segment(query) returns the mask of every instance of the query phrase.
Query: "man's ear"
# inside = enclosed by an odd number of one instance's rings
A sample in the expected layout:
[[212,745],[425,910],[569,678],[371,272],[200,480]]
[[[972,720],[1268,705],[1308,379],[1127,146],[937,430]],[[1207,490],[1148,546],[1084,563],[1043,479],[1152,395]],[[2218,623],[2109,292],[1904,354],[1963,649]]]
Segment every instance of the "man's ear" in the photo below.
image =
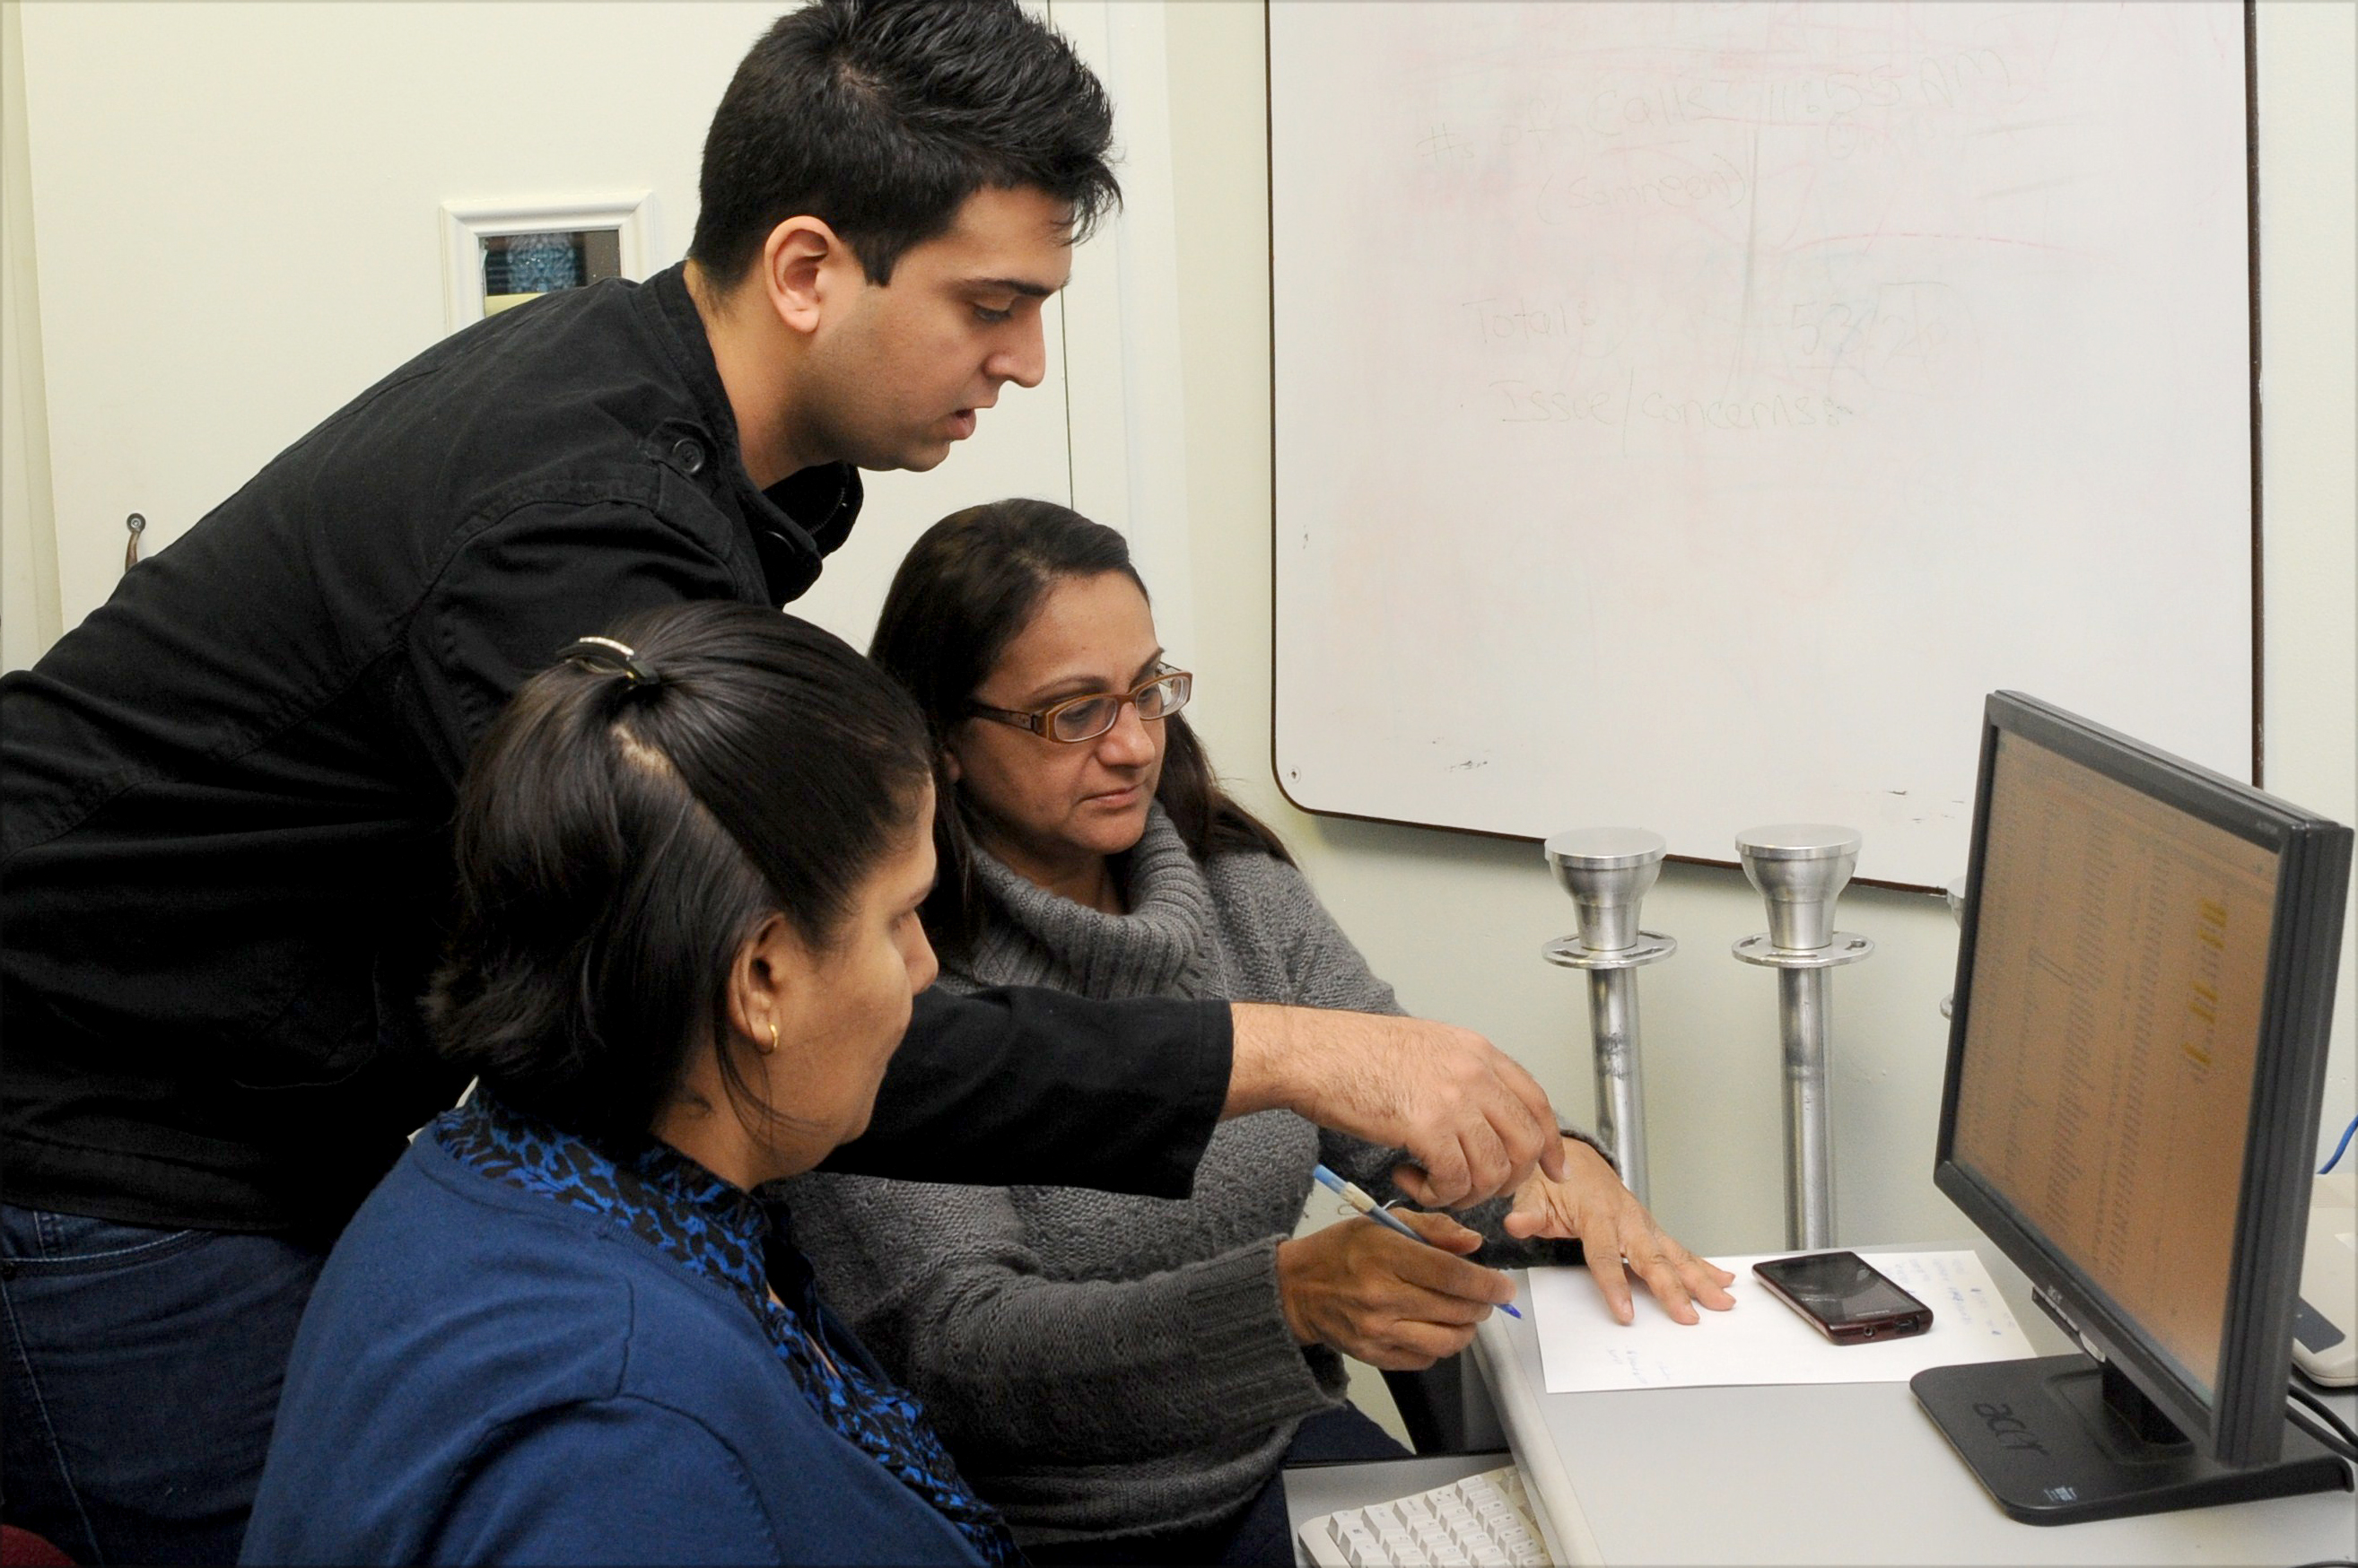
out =
[[807,335],[817,330],[828,303],[847,287],[865,277],[849,248],[823,220],[799,214],[781,222],[767,236],[760,260],[764,295],[773,312],[788,329]]
[[951,784],[956,784],[962,780],[962,765],[955,749],[946,743],[942,750],[942,767],[945,776]]

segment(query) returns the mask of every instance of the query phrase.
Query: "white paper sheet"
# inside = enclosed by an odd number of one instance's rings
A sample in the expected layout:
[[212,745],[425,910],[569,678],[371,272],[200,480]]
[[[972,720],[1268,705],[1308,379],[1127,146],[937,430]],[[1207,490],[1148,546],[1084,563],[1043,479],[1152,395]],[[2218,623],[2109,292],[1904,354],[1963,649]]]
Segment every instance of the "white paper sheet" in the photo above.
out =
[[1758,1283],[1751,1265],[1783,1252],[1712,1260],[1738,1277],[1729,1290],[1737,1304],[1726,1313],[1702,1311],[1699,1325],[1680,1325],[1633,1280],[1637,1319],[1626,1326],[1615,1322],[1585,1268],[1532,1269],[1527,1302],[1540,1341],[1546,1390],[1553,1393],[1688,1386],[1905,1380],[1926,1367],[2028,1357],[2035,1352],[1976,1253],[1964,1251],[1869,1254],[1869,1262],[1933,1309],[1933,1326],[1920,1336],[1836,1346]]

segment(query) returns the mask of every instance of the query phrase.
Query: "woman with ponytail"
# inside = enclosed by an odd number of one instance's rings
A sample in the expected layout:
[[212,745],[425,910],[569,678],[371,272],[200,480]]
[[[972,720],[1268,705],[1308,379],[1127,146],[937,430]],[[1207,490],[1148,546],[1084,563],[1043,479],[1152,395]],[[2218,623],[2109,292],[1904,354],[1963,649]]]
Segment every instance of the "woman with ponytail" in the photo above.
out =
[[462,794],[456,833],[461,905],[428,1005],[440,1052],[479,1076],[471,1098],[425,1128],[335,1246],[299,1331],[243,1554],[248,1563],[994,1562],[1016,1556],[1000,1519],[967,1486],[917,1406],[828,1313],[763,1196],[766,1184],[811,1167],[863,1130],[887,1063],[936,965],[916,914],[932,883],[930,759],[920,716],[897,687],[827,633],[752,605],[699,602],[581,642],[524,687],[481,744]]

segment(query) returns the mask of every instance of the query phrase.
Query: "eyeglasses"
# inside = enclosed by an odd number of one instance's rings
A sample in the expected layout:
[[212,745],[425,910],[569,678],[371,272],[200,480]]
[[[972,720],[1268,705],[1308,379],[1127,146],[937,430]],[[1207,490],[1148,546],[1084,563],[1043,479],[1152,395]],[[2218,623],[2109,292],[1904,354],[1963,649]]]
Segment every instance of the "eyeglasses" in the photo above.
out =
[[1159,720],[1177,712],[1188,703],[1192,687],[1192,673],[1162,668],[1151,678],[1125,693],[1087,694],[1063,700],[1038,711],[1012,710],[969,703],[970,714],[1025,730],[1059,743],[1077,743],[1099,738],[1116,726],[1124,704],[1135,704],[1141,720]]

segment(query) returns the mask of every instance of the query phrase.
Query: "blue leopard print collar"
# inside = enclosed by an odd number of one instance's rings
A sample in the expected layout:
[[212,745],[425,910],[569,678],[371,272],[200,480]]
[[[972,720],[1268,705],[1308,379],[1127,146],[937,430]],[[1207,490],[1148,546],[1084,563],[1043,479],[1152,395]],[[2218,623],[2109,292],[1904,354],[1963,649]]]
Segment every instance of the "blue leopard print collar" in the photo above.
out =
[[480,1088],[468,1103],[438,1118],[430,1129],[437,1144],[461,1163],[490,1179],[607,1217],[687,1270],[726,1283],[755,1314],[806,1399],[836,1431],[862,1449],[953,1523],[988,1563],[1022,1563],[1022,1557],[999,1514],[967,1485],[914,1395],[868,1370],[840,1349],[831,1357],[818,1347],[827,1332],[810,1269],[756,1199],[659,1141],[618,1162],[588,1141],[508,1108]]

